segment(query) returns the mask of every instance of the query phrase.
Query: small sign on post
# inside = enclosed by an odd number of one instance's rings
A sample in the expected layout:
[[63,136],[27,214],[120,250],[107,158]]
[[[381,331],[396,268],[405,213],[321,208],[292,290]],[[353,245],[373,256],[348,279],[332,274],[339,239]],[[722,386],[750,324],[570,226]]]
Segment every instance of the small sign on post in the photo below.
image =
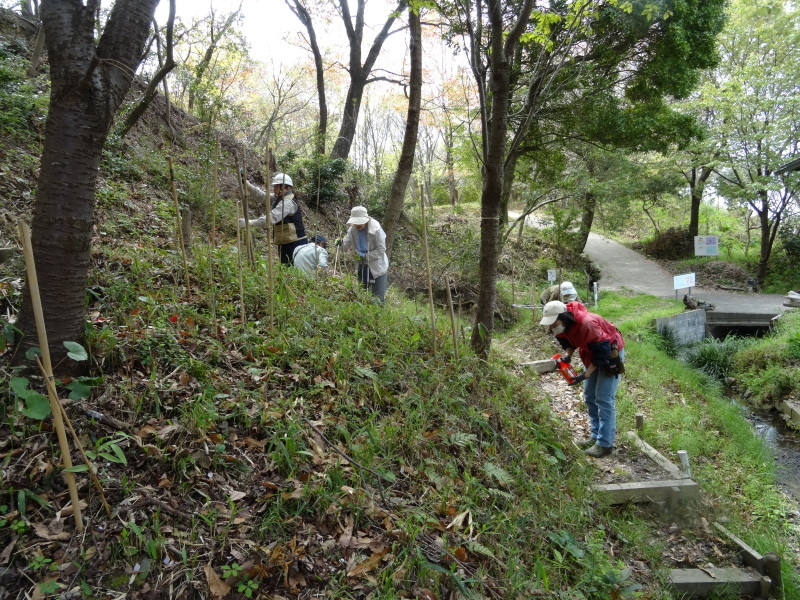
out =
[[678,298],[678,290],[680,289],[689,288],[689,293],[691,293],[691,288],[695,286],[695,273],[688,273],[674,276],[674,287],[676,294],[676,301]]
[[594,302],[594,307],[597,308],[598,304],[598,283],[596,280],[594,283],[593,281]]
[[555,282],[557,279],[557,270],[555,269],[548,269],[547,273],[548,275],[548,281],[551,282]]
[[707,236],[694,236],[695,256],[719,256],[719,240],[717,235],[709,235]]

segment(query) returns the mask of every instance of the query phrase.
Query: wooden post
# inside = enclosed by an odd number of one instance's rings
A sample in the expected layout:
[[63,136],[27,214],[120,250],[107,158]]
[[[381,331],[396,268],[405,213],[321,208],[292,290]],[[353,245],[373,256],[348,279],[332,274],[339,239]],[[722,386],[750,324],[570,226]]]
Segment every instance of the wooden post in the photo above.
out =
[[536,322],[536,286],[534,281],[530,284],[532,285],[530,305],[535,308],[532,308],[532,327],[536,327],[537,323]]
[[[19,222],[19,229],[24,251],[30,296],[34,313],[43,366],[48,387],[52,381],[53,374],[48,342],[35,265],[29,227],[23,222]],[[73,465],[61,411],[61,406],[54,394],[49,394],[50,405],[65,469],[70,469]],[[82,533],[84,528],[81,513],[80,501],[74,473],[66,471],[65,475],[73,508],[73,515],[77,532]]]
[[636,413],[635,417],[636,429],[639,435],[642,435],[644,427],[644,413]]
[[776,598],[780,597],[783,592],[781,568],[781,557],[776,553],[767,553],[763,555],[764,561],[764,566],[767,574],[770,578],[772,582],[772,590],[773,594]]
[[425,201],[422,186],[420,183],[420,200],[424,250],[425,261],[427,277],[430,312],[432,333],[432,353],[436,354],[436,334],[435,313],[433,297],[432,281],[429,256],[429,251],[427,237],[427,230],[425,214]]
[[186,250],[184,241],[181,214],[177,196],[172,157],[168,154],[168,163],[171,185],[171,191],[174,203],[176,217],[177,233],[179,240],[179,246],[181,251],[185,278],[187,295],[190,295],[190,282]]
[[679,457],[681,470],[687,478],[691,478],[691,469],[689,463],[688,452],[684,450],[679,450],[677,453]]
[[451,292],[451,283],[448,275],[445,275],[445,280],[451,324],[451,331],[453,339],[455,361],[459,362],[459,355],[457,334],[455,316]]

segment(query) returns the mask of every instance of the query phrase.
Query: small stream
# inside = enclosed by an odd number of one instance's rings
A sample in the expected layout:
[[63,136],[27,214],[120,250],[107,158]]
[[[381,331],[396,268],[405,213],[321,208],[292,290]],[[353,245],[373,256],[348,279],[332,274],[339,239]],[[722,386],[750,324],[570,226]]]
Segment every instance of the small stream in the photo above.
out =
[[796,501],[800,502],[800,432],[787,426],[780,412],[776,411],[766,412],[755,412],[743,403],[737,401],[749,422],[753,425],[755,431],[773,453],[776,461],[778,482],[782,490]]

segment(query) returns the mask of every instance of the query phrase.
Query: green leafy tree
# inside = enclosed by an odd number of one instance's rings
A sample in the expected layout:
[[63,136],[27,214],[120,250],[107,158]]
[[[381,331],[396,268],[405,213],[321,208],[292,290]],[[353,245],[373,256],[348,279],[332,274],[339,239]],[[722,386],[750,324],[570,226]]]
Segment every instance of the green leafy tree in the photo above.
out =
[[800,136],[800,72],[797,67],[800,62],[800,10],[796,5],[778,0],[734,0],[731,5],[729,22],[720,38],[721,63],[710,74],[700,93],[698,103],[719,115],[711,132],[721,152],[715,170],[719,177],[719,190],[732,205],[747,205],[754,211],[760,230],[760,253],[756,274],[757,283],[763,285],[768,272],[770,256],[778,231],[788,211],[795,209],[796,185],[787,185],[787,180],[796,179],[797,175],[777,176],[774,171],[798,153]]

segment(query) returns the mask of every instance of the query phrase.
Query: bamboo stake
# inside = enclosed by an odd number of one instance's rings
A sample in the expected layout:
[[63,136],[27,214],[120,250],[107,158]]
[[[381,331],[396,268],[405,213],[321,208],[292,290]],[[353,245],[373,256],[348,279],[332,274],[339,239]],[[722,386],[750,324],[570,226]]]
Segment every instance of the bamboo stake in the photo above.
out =
[[269,331],[274,333],[274,276],[272,254],[272,227],[271,218],[270,185],[271,180],[269,146],[269,141],[272,129],[268,129],[266,137],[266,158],[265,162],[266,182],[265,206],[266,210],[267,228],[267,250],[266,254],[268,271],[269,313]]
[[455,361],[459,363],[459,355],[456,325],[454,308],[451,293],[451,283],[448,275],[445,275],[445,279],[447,295],[451,324],[451,331],[453,339]]
[[[31,300],[33,308],[46,380],[52,377],[52,367],[43,311],[39,291],[38,281],[31,242],[30,230],[26,223],[20,222],[19,229],[23,246]],[[50,394],[50,403],[64,466],[67,470],[72,467],[71,455],[60,408],[60,403]],[[77,532],[80,533],[84,530],[77,487],[74,473],[67,471],[65,475],[71,500],[74,508],[73,514]]]
[[211,297],[211,303],[212,321],[214,324],[215,335],[218,329],[216,314],[216,292],[214,284],[214,272],[213,251],[216,246],[215,234],[218,192],[218,174],[219,152],[220,148],[219,139],[219,134],[217,131],[216,140],[213,175],[212,210],[212,217],[211,240],[208,257],[209,285],[209,290]]
[[247,255],[248,265],[252,268],[255,263],[255,257],[252,246],[253,240],[251,227],[249,219],[249,192],[246,183],[246,150],[243,144],[242,149],[242,165],[244,177],[245,180],[242,185],[243,194],[242,196],[243,210],[245,221],[245,244],[247,251]]
[[[239,228],[237,223],[237,252],[238,274],[240,297],[240,314],[242,323],[245,327],[247,323],[245,307],[245,302],[243,278],[242,251],[242,238],[241,229]],[[240,216],[240,205],[237,203],[237,222]]]
[[429,301],[432,333],[432,353],[436,355],[436,334],[435,313],[433,297],[432,281],[429,255],[429,251],[427,235],[427,229],[425,213],[425,203],[422,185],[420,185],[421,216],[422,224],[425,260],[427,277]]
[[176,221],[179,244],[182,255],[182,259],[185,278],[187,295],[191,294],[188,265],[181,220],[180,209],[177,196],[172,157],[168,154],[168,163],[171,185],[171,192],[173,197],[176,214]]
[[54,382],[52,377],[48,377],[44,367],[37,355],[36,361],[45,378],[49,396],[57,403],[61,411],[62,417],[72,435],[77,448],[83,459],[87,467],[90,476],[100,496],[101,501],[109,517],[113,516],[104,494],[104,490],[92,467],[92,465],[86,455],[82,444],[65,410],[58,397]]

